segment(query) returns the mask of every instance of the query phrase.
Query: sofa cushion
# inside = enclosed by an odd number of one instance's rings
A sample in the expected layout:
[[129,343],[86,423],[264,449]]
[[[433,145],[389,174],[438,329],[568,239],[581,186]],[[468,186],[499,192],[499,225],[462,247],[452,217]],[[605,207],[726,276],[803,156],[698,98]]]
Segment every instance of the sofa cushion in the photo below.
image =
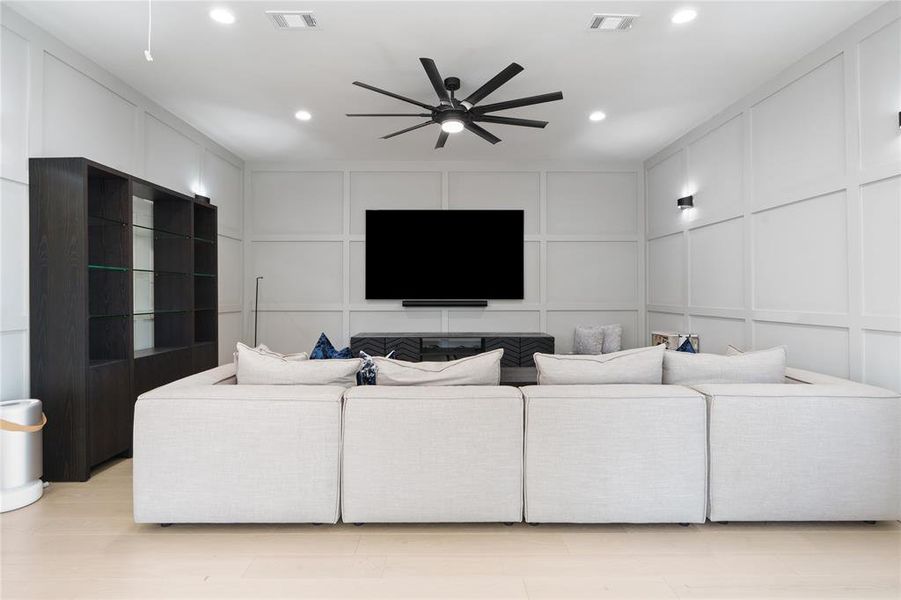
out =
[[744,383],[785,383],[785,347],[781,347],[729,356],[703,353],[698,354],[670,351],[665,352],[663,362],[663,384]]
[[409,386],[495,385],[500,383],[500,362],[503,355],[503,348],[452,361],[436,362],[411,362],[373,356],[373,361],[377,369],[376,378],[376,385]]
[[662,362],[665,345],[633,349],[601,355],[559,355],[535,353],[534,358],[538,373],[538,385],[603,384],[660,384],[662,379]]
[[309,360],[294,360],[268,352],[261,352],[238,342],[237,383],[241,385],[336,385],[354,386],[356,374],[360,369],[362,361],[358,359],[342,359],[317,361]]

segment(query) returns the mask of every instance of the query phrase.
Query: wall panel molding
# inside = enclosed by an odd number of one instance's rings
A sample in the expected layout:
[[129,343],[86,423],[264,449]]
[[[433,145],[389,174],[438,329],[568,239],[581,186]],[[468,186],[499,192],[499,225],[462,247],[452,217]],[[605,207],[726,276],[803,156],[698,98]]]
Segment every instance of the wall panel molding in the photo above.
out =
[[[645,161],[647,228],[647,327],[685,327],[701,335],[701,349],[715,351],[731,336],[751,349],[786,343],[789,347],[789,364],[900,389],[897,361],[890,367],[885,357],[897,356],[896,337],[901,336],[901,164],[901,134],[897,121],[897,100],[901,95],[901,3],[887,3],[742,99]],[[707,180],[694,173],[721,173],[723,164],[734,171],[742,165],[739,194],[727,181]],[[676,191],[689,188],[694,194],[696,208],[681,214],[673,205]],[[731,127],[729,142],[721,141],[716,152],[697,149]],[[687,272],[688,291],[679,302],[674,271]],[[741,288],[741,292],[716,289],[717,284]],[[687,257],[683,267],[678,256]]]
[[[338,333],[327,332],[336,344],[348,342],[350,336],[366,329],[402,330],[526,329],[550,332],[561,339],[561,350],[570,350],[574,323],[607,323],[622,318],[630,347],[643,340],[644,236],[639,227],[643,189],[640,165],[596,165],[592,170],[583,166],[551,164],[530,169],[511,164],[421,162],[413,163],[253,164],[244,174],[248,199],[246,247],[248,264],[245,303],[252,304],[253,277],[264,274],[264,291],[260,297],[260,321],[273,320],[295,330],[293,345],[283,350],[307,350],[316,341],[311,326],[317,314]],[[525,299],[521,301],[492,301],[485,310],[435,309],[404,309],[399,301],[368,301],[364,299],[365,259],[364,212],[368,208],[485,209],[525,209]],[[337,173],[346,185],[332,189],[328,206],[309,207],[303,203],[291,204],[296,212],[285,220],[273,219],[265,206],[273,197],[284,203],[292,193],[285,184],[321,172]],[[268,249],[276,244],[283,249],[329,245],[335,255],[270,253]],[[322,214],[329,214],[329,232],[299,232],[293,224],[319,219]],[[308,299],[296,297],[303,291],[322,286],[327,280],[330,298]],[[385,268],[403,268],[403,248],[397,254],[385,253]],[[453,258],[436,256],[435,268]],[[614,227],[602,216],[614,213]],[[277,338],[287,343],[290,337],[280,331]]]

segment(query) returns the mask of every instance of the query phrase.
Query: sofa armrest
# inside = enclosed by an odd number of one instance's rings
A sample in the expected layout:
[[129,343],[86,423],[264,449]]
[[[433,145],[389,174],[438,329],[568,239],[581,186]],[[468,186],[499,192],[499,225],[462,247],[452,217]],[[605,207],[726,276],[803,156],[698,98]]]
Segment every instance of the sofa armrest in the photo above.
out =
[[201,385],[223,385],[235,383],[236,369],[235,363],[232,363],[223,365],[185,377],[169,383],[156,389],[159,390]]

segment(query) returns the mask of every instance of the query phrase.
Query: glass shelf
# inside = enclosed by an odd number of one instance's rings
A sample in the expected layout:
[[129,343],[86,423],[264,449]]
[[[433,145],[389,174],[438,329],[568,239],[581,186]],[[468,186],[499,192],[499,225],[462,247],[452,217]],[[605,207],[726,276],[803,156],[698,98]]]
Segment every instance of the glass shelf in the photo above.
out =
[[195,272],[193,276],[200,277],[215,278],[216,276],[215,274],[205,273],[201,273]]
[[88,265],[89,270],[100,270],[107,271],[124,272],[128,272],[130,269],[126,267],[120,267],[107,265],[93,264]]
[[198,242],[200,242],[208,244],[213,244],[217,243],[213,240],[203,238],[195,236],[193,239]]
[[154,309],[152,310],[140,310],[135,312],[134,315],[136,317],[151,317],[155,315],[162,314],[169,314],[186,313],[191,312],[191,310],[183,309]]
[[133,316],[129,313],[112,313],[110,314],[93,314],[89,315],[89,318],[94,319],[117,318],[123,318]]
[[123,221],[106,217],[101,216],[89,215],[89,223],[94,225],[107,226],[115,225],[123,227],[127,227],[129,224]]
[[196,312],[209,311],[215,311],[219,309],[216,307],[195,307],[194,311]]
[[172,275],[187,276],[191,274],[190,272],[174,271],[168,271],[151,269],[143,268],[136,268],[132,269],[135,273],[144,273],[160,275]]
[[191,236],[185,233],[178,233],[173,231],[151,227],[146,225],[133,224],[134,229],[139,229],[145,231],[162,234],[162,236],[183,239],[189,239]]

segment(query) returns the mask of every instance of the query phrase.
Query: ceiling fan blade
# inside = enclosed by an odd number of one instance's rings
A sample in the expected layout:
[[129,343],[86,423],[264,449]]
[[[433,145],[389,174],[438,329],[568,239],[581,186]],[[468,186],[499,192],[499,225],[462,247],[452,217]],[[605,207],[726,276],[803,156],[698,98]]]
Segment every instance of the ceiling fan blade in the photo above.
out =
[[478,115],[473,117],[475,121],[490,123],[539,128],[543,128],[549,123],[546,121],[499,116],[483,115]]
[[352,84],[368,90],[383,94],[393,98],[413,104],[431,111],[433,107],[425,103],[390,92],[355,80]]
[[356,113],[358,114],[346,114],[347,117],[431,117],[430,113],[403,114],[389,113],[382,113],[362,114]]
[[509,65],[500,72],[462,101],[470,105],[474,105],[486,97],[523,70],[523,67],[514,62]]
[[412,131],[426,126],[434,123],[435,122],[430,120],[420,124],[397,131],[384,136],[380,139],[388,139],[404,133]]
[[560,100],[563,98],[562,92],[555,92],[506,101],[472,108],[471,112],[478,114],[503,110],[525,106]]
[[448,133],[442,130],[436,143],[435,149],[439,149],[444,147],[449,135]]
[[427,58],[420,58],[420,60],[434,89],[440,100],[444,103],[450,104],[450,97],[447,90],[445,88],[443,79],[442,79],[433,59]]
[[464,125],[465,129],[475,134],[489,142],[495,144],[501,141],[501,139],[495,136],[483,128],[478,125],[474,123],[467,123]]

